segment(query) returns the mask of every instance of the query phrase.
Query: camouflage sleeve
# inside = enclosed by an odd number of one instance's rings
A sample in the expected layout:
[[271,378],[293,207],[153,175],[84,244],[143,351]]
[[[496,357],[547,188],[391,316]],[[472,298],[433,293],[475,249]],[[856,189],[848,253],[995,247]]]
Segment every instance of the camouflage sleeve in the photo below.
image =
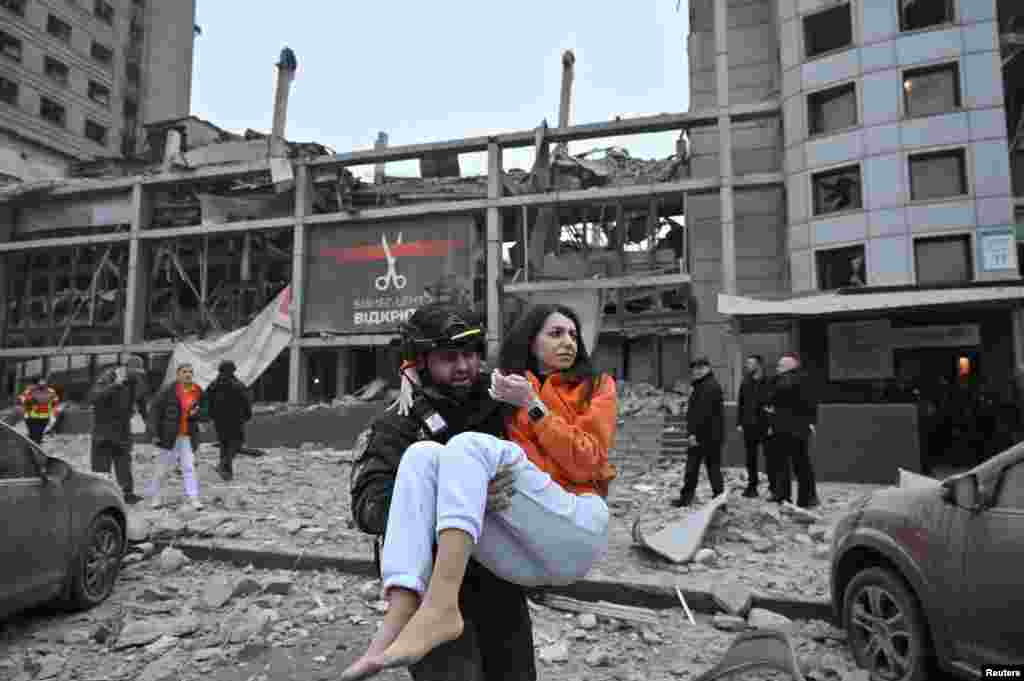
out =
[[381,535],[385,533],[393,489],[400,459],[406,448],[418,439],[419,428],[408,419],[388,414],[361,433],[357,440],[354,451],[355,459],[350,476],[351,509],[354,522],[361,531],[371,534]]

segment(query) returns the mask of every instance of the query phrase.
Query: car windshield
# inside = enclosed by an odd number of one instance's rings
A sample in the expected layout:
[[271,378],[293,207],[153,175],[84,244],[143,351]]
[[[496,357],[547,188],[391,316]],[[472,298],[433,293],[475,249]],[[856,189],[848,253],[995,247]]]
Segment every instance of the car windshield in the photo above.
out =
[[37,462],[42,455],[31,441],[6,424],[0,422],[0,479],[29,478],[38,476],[39,472]]

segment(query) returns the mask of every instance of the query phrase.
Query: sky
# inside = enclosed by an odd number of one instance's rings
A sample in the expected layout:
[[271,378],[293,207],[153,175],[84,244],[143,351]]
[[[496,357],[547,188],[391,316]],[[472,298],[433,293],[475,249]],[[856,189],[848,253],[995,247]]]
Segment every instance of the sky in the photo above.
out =
[[[427,4],[396,0],[361,2],[330,0],[293,0],[285,4],[226,0],[199,0],[192,94],[192,114],[239,134],[247,128],[270,132],[277,62],[282,47],[293,49],[299,66],[290,94],[286,136],[291,141],[318,142],[339,153],[372,148],[379,131],[387,132],[392,146],[533,129],[545,118],[551,127],[557,127],[563,49],[573,49],[576,57],[571,123],[592,123],[633,116],[686,111],[689,105],[686,42],[688,12],[686,0],[639,0],[635,2],[600,2],[578,0],[495,2],[444,0]],[[635,158],[663,158],[673,154],[677,132],[574,142],[571,153],[613,145],[626,147]],[[506,150],[504,167],[530,169],[532,150]],[[461,156],[462,175],[486,173],[483,153]],[[388,175],[418,175],[417,162],[388,163]],[[276,10],[265,16],[256,7]]]

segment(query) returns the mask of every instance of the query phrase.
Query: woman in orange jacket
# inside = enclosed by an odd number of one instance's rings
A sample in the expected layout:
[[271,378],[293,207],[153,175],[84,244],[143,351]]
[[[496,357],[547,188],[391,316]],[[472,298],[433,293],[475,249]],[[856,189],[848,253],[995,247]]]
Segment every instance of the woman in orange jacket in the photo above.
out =
[[[392,497],[382,559],[382,586],[390,608],[368,651],[342,674],[343,681],[367,678],[384,669],[412,665],[437,646],[460,636],[463,626],[457,598],[470,555],[504,580],[527,586],[564,585],[581,579],[607,551],[609,513],[605,498],[616,471],[608,460],[618,422],[615,380],[594,370],[580,335],[580,320],[573,310],[561,305],[540,305],[530,310],[511,331],[501,349],[500,370],[493,371],[490,397],[511,406],[506,440],[478,432],[456,434],[444,445],[430,441],[416,442],[403,453]],[[485,515],[488,485],[498,469],[510,467],[515,472],[514,492],[507,510]]]

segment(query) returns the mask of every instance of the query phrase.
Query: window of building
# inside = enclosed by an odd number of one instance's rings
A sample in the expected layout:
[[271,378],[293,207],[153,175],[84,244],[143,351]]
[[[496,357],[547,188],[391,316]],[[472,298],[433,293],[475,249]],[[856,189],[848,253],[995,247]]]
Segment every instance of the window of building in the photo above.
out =
[[0,76],[0,101],[13,105],[17,105],[19,93],[19,86],[17,82]]
[[967,194],[967,182],[965,153],[962,148],[909,156],[910,184],[911,200],[917,201],[959,196]]
[[903,81],[905,108],[905,115],[909,117],[924,116],[958,110],[961,106],[961,95],[958,63],[942,65],[905,71]]
[[858,112],[855,83],[849,83],[844,85],[813,93],[808,96],[808,113],[809,131],[811,135],[825,134],[857,125],[858,121]]
[[46,28],[48,34],[66,43],[70,43],[72,30],[71,25],[52,14],[48,16]]
[[25,0],[0,0],[0,7],[17,15],[24,17],[25,13]]
[[90,81],[88,88],[88,95],[90,99],[106,107],[110,107],[110,100],[111,94],[110,89],[103,85],[94,81]]
[[923,285],[945,283],[959,283],[968,282],[973,279],[973,267],[971,253],[971,241],[968,235],[957,235],[944,237],[917,239],[914,243],[914,253],[917,283]]
[[862,208],[862,192],[860,167],[855,165],[840,168],[819,173],[812,175],[813,205],[815,215],[825,214],[853,210],[858,210]]
[[67,85],[69,77],[69,70],[67,65],[47,55],[44,59],[44,72],[48,77],[62,85]]
[[865,258],[865,247],[860,245],[831,249],[821,250],[816,253],[818,281],[819,290],[832,290],[836,289],[862,286],[866,285]]
[[93,42],[91,48],[91,55],[93,59],[102,64],[109,65],[113,62],[113,53],[112,49],[97,42]]
[[912,31],[940,25],[948,24],[954,22],[954,0],[901,0],[899,4],[900,10],[900,31]]
[[852,45],[853,39],[852,17],[850,4],[843,4],[805,17],[803,21],[805,49],[806,56],[810,58]]
[[107,145],[108,131],[107,127],[101,125],[91,120],[86,120],[85,125],[85,136],[89,139],[103,146]]
[[101,20],[108,24],[112,25],[114,18],[114,9],[109,3],[104,0],[95,0],[94,5],[94,15]]
[[22,58],[22,42],[18,39],[6,33],[0,31],[0,53],[9,58],[15,61],[20,62]]
[[64,106],[46,97],[40,97],[40,116],[49,122],[62,127],[66,126],[66,110]]
[[139,65],[133,62],[128,62],[126,65],[125,74],[128,82],[134,84],[139,84],[141,77],[141,73]]

